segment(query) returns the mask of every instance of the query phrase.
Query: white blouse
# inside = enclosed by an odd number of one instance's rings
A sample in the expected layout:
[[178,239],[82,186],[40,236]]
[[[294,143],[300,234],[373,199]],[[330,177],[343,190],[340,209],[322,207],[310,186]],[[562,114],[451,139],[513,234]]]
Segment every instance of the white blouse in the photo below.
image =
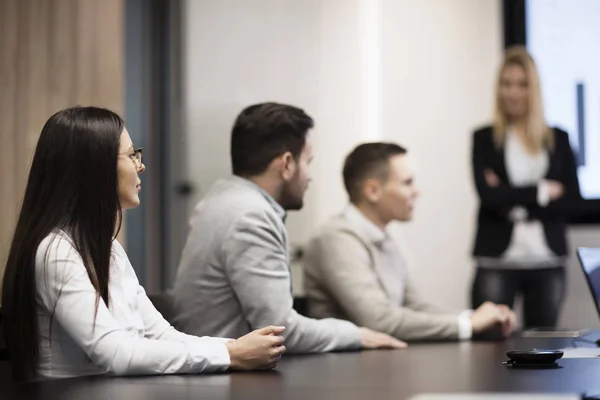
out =
[[109,307],[100,299],[91,283],[81,258],[65,231],[57,231],[44,239],[37,250],[35,263],[37,291],[36,297],[39,326],[39,372],[41,376],[57,378],[97,374],[131,375],[152,374],[194,373],[226,370],[231,362],[225,343],[230,339],[191,336],[179,332],[170,325],[153,306],[139,282],[122,246],[115,240],[112,247],[109,288]]
[[[527,211],[524,207],[514,207],[510,213],[514,226],[513,232],[509,246],[503,255],[506,262],[513,261],[518,265],[529,266],[543,266],[551,263],[556,256],[547,245],[542,223],[538,221],[526,221]],[[507,176],[512,186],[517,187],[532,185],[538,185],[538,204],[544,208],[550,199],[547,190],[542,183],[547,172],[549,164],[549,156],[546,151],[542,151],[537,154],[530,154],[515,132],[511,128],[508,132],[505,154],[505,161]]]

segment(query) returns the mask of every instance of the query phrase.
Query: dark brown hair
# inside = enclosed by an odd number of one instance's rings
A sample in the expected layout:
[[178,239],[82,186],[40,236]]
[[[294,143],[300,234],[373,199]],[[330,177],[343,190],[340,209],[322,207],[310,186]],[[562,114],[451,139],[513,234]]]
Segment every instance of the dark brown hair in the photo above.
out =
[[90,280],[98,294],[96,306],[101,298],[108,306],[109,300],[108,284],[112,242],[121,220],[121,211],[118,197],[117,166],[120,138],[124,125],[123,120],[112,111],[94,107],[76,107],[57,112],[44,125],[37,144],[18,221],[12,242],[3,280],[2,305],[4,333],[13,368],[13,375],[16,380],[30,380],[36,378],[39,360],[39,330],[36,305],[36,253],[41,242],[56,230],[61,229],[68,232],[74,246],[81,257]]
[[289,152],[297,159],[304,147],[308,130],[314,127],[314,120],[301,109],[290,105],[269,102],[248,106],[238,116],[233,127],[231,137],[231,158],[233,174],[246,177],[259,175],[264,172],[273,160],[284,153]]
[[374,142],[359,145],[347,156],[344,164],[343,173],[344,184],[347,192],[352,203],[356,203],[360,200],[362,185],[366,179],[375,178],[383,182],[387,181],[389,174],[389,159],[393,156],[406,154],[408,150],[394,143]]

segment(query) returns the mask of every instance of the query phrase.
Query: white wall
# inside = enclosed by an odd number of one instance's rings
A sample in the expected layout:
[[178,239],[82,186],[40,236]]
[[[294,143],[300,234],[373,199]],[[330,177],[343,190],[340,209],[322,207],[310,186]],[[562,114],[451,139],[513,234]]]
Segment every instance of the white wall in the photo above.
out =
[[319,23],[318,1],[303,2],[268,0],[188,0],[184,7],[185,34],[184,45],[186,55],[184,77],[186,116],[186,129],[189,135],[187,146],[190,176],[197,188],[192,207],[215,180],[230,173],[229,148],[229,135],[236,115],[246,106],[256,102],[269,101],[288,102],[306,107],[309,112],[314,109],[317,86],[315,78],[318,67]]
[[[291,240],[295,244],[304,243],[316,226],[344,206],[346,199],[341,179],[342,160],[349,150],[362,141],[383,139],[396,141],[406,146],[418,163],[417,182],[422,191],[414,222],[401,227],[414,261],[412,274],[424,295],[440,305],[455,309],[466,307],[473,269],[470,253],[474,230],[476,203],[469,166],[471,130],[489,119],[492,107],[494,79],[501,56],[501,10],[499,1],[459,0],[187,0],[185,7],[185,66],[187,150],[190,162],[188,174],[200,189],[191,203],[195,203],[214,180],[229,174],[229,133],[236,114],[248,104],[263,101],[287,102],[303,108],[317,120],[313,135],[315,142],[314,180],[307,196],[305,210],[291,215],[288,224]],[[571,262],[569,286],[570,297],[565,310],[565,323],[589,325],[593,311],[577,266]],[[593,234],[575,232],[573,244],[594,240]],[[295,265],[294,284],[295,292],[301,292],[301,275]]]
[[386,1],[384,10],[383,59],[385,88],[383,95],[385,138],[405,145],[417,162],[416,182],[422,191],[413,222],[403,228],[414,260],[412,273],[424,295],[440,304],[453,308],[467,307],[473,268],[473,264],[470,254],[475,225],[474,221],[477,203],[472,182],[470,165],[471,135],[473,129],[489,119],[493,105],[494,80],[501,57],[501,9],[498,1],[427,0],[423,1]]
[[[475,202],[468,171],[469,131],[490,114],[493,78],[500,54],[500,10],[498,1],[430,0],[417,2],[406,0],[253,0],[189,1],[185,5],[185,79],[189,175],[200,189],[191,203],[195,203],[214,180],[229,173],[229,132],[236,114],[245,106],[255,102],[272,100],[300,105],[317,120],[314,133],[316,156],[313,168],[315,178],[307,196],[305,210],[290,216],[288,225],[292,242],[303,244],[317,225],[342,208],[346,201],[341,178],[342,160],[351,148],[362,141],[386,139],[404,143],[419,159],[418,181],[424,191],[415,222],[407,229],[414,258],[421,261],[414,274],[426,294],[437,302],[456,308],[466,306],[466,292],[471,269],[469,255]],[[452,287],[429,277],[438,273],[452,274]]]
[[188,142],[189,176],[199,189],[191,203],[192,207],[215,179],[225,176],[230,172],[229,153],[229,135],[235,116],[244,106],[263,101],[276,101],[298,105],[316,119],[316,127],[313,131],[316,153],[314,166],[315,178],[306,200],[307,205],[301,213],[292,214],[287,223],[293,243],[302,243],[308,238],[314,225],[340,208],[345,200],[340,174],[342,158],[355,144],[364,140],[360,100],[364,89],[361,77],[360,15],[361,3],[357,0],[251,0],[233,0],[207,1],[189,0],[185,6],[186,31],[185,36],[186,62],[185,81]]

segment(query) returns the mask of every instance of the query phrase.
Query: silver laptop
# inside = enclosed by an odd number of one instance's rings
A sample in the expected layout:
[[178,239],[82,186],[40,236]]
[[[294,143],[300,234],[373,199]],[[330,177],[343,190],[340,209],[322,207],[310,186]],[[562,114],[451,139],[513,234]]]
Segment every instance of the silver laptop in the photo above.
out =
[[497,400],[580,400],[582,396],[574,394],[546,394],[524,393],[463,393],[443,394],[422,394],[411,397],[407,400],[482,400],[486,399]]
[[[600,248],[586,248],[582,247],[577,249],[577,255],[589,288],[593,297],[595,306],[600,317],[600,305],[599,301],[600,297]],[[524,337],[571,337],[575,338],[584,335],[589,332],[589,329],[582,329],[576,330],[560,328],[541,328],[536,328],[524,331],[522,335]]]
[[594,300],[595,306],[600,318],[600,302],[599,304],[600,296],[600,248],[586,248],[582,247],[577,249],[578,258],[587,282]]

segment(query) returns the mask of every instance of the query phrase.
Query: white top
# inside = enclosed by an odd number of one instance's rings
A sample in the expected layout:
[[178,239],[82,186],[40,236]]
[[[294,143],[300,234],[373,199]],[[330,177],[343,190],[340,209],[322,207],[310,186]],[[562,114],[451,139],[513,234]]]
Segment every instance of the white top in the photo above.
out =
[[[353,204],[349,204],[343,212],[347,220],[364,232],[371,240],[374,243],[377,250],[379,262],[375,271],[380,281],[388,296],[390,304],[401,307],[404,303],[404,298],[406,275],[406,260],[403,254],[399,242],[388,229],[382,230],[370,220]],[[459,339],[463,340],[472,338],[471,310],[465,310],[459,314],[457,318]]]
[[[152,374],[195,373],[226,370],[231,362],[225,343],[228,339],[189,336],[176,331],[153,306],[139,282],[122,246],[115,240],[112,247],[109,288],[109,307],[100,299],[92,285],[80,256],[65,231],[57,231],[44,239],[37,250],[35,262],[37,291],[36,297],[40,339],[39,346],[40,359],[39,372],[41,376],[58,378],[97,374],[131,375]],[[54,311],[54,316],[50,327],[51,316]]]
[[[557,256],[547,245],[544,229],[541,221],[527,221],[528,215],[526,207],[516,206],[509,213],[509,217],[514,224],[509,246],[500,258],[481,257],[478,262],[482,266],[495,267],[536,268],[560,266],[564,261],[561,257]],[[549,156],[546,151],[542,151],[537,154],[531,154],[526,148],[513,129],[509,129],[505,146],[505,163],[508,180],[512,186],[519,187],[537,185],[538,189],[537,203],[543,208],[549,203],[548,187],[544,179],[549,166]]]

